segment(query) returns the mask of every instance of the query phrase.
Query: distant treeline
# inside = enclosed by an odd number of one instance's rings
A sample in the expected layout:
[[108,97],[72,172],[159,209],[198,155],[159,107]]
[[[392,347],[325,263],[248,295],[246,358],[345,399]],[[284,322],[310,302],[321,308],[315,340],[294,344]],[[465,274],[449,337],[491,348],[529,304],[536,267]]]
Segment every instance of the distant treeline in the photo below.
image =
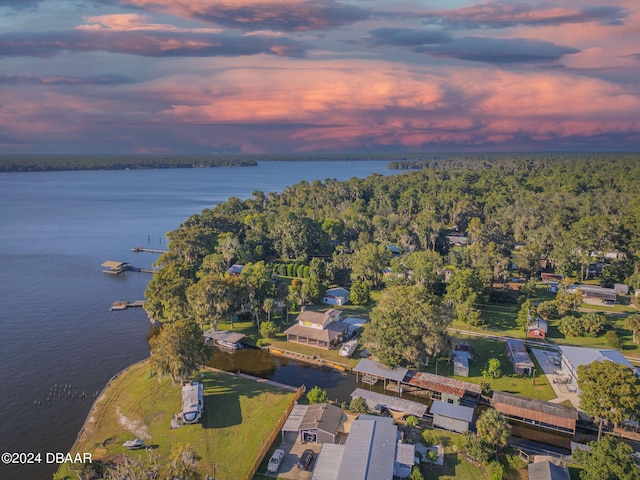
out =
[[506,162],[513,160],[525,165],[543,161],[561,161],[594,160],[619,161],[626,158],[635,160],[639,158],[637,153],[611,152],[607,153],[597,152],[586,152],[554,153],[547,152],[543,153],[465,153],[415,154],[403,155],[403,158],[386,157],[391,160],[387,168],[394,170],[416,170],[431,168],[448,170],[462,168],[485,169],[490,167],[490,164],[497,162]]
[[144,156],[140,155],[122,156],[42,155],[44,156],[0,156],[0,172],[66,171],[71,170],[109,170],[142,169],[193,168],[251,166],[257,166],[257,160],[246,156],[183,156]]

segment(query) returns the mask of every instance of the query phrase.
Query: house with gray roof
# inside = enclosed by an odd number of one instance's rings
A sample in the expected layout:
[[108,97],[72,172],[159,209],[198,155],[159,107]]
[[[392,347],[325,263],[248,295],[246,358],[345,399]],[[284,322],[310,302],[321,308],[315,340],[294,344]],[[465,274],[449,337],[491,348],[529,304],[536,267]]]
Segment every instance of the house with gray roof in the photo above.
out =
[[294,432],[302,443],[308,443],[310,442],[322,444],[327,443],[336,443],[337,437],[345,416],[341,408],[325,403],[320,404],[302,405],[295,405],[281,430],[283,437],[290,432]]
[[637,373],[636,369],[624,356],[620,351],[612,349],[604,349],[564,346],[560,346],[562,375],[568,380],[568,388],[572,390],[578,391],[577,382],[577,368],[581,365],[588,365],[596,361],[603,362],[607,360],[624,365],[632,369]]
[[433,416],[433,426],[447,430],[460,433],[467,432],[474,416],[474,408],[469,407],[446,402],[437,401],[433,401],[430,412]]
[[390,418],[366,416],[353,422],[347,439],[344,445],[337,445],[322,449],[313,472],[312,480],[338,480],[342,479],[357,480],[392,480],[396,478],[407,478],[410,473],[415,457],[415,446],[399,443],[398,429]]
[[297,323],[285,331],[287,337],[287,341],[309,345],[325,349],[330,349],[337,345],[347,334],[349,326],[347,324],[340,321],[340,310],[331,309],[326,311],[320,312],[306,310],[301,312],[296,319]]
[[528,464],[528,472],[529,480],[570,480],[570,476],[567,468],[558,466],[547,460],[542,462],[537,462]]

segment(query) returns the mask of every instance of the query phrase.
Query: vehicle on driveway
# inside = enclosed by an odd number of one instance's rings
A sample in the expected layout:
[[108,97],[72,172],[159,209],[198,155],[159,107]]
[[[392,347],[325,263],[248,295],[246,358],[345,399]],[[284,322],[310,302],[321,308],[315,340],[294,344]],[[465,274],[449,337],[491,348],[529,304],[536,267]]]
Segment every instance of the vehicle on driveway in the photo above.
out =
[[276,449],[270,459],[268,464],[267,471],[271,473],[275,473],[277,472],[284,457],[285,453],[282,449]]
[[299,468],[305,470],[309,470],[312,462],[314,458],[315,454],[312,450],[308,449],[303,452],[297,465],[298,467]]

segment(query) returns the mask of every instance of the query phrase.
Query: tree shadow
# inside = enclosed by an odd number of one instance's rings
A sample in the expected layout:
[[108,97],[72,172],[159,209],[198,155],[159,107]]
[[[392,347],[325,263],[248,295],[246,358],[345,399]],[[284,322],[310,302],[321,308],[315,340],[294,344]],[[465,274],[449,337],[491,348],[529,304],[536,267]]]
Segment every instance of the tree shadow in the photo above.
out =
[[203,383],[204,397],[204,408],[202,422],[203,428],[212,429],[219,429],[241,424],[243,420],[241,401],[241,397],[252,398],[268,393],[276,395],[286,395],[292,392],[276,388],[271,385],[248,379],[224,372],[203,372],[198,380]]

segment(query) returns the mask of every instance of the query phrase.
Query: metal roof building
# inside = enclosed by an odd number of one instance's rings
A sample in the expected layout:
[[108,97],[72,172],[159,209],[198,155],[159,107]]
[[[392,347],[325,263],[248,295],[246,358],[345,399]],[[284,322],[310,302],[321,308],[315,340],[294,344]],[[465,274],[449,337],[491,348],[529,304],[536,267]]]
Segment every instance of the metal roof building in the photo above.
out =
[[530,480],[569,480],[570,476],[567,469],[558,466],[549,461],[542,461],[544,462],[530,463],[528,466],[528,475]]
[[312,480],[392,480],[396,477],[406,478],[409,474],[413,465],[415,454],[414,446],[399,444],[397,428],[389,418],[364,416],[353,422],[349,435],[344,445],[324,445],[313,472]]
[[562,374],[568,377],[570,388],[575,391],[578,391],[577,382],[578,377],[577,372],[578,365],[588,365],[596,361],[603,362],[607,360],[624,365],[634,370],[637,374],[638,370],[624,357],[620,351],[611,349],[603,349],[565,346],[560,346]]
[[463,397],[468,396],[476,399],[481,395],[481,390],[480,386],[472,383],[451,378],[424,372],[416,372],[410,371],[403,383],[411,387],[430,392],[430,397],[435,400],[442,400],[444,401],[451,400],[458,405]]
[[473,421],[474,409],[469,407],[438,401],[433,401],[430,411],[433,416],[433,425],[437,427],[452,431],[461,433],[469,430],[469,424]]
[[357,388],[351,393],[351,398],[362,397],[366,402],[369,410],[378,412],[385,408],[392,411],[409,415],[413,415],[419,418],[423,416],[427,410],[427,406],[423,404],[396,397],[381,394],[363,389]]
[[521,340],[511,339],[506,341],[506,348],[508,357],[513,367],[515,373],[519,375],[531,375],[535,366],[530,357],[525,345]]

